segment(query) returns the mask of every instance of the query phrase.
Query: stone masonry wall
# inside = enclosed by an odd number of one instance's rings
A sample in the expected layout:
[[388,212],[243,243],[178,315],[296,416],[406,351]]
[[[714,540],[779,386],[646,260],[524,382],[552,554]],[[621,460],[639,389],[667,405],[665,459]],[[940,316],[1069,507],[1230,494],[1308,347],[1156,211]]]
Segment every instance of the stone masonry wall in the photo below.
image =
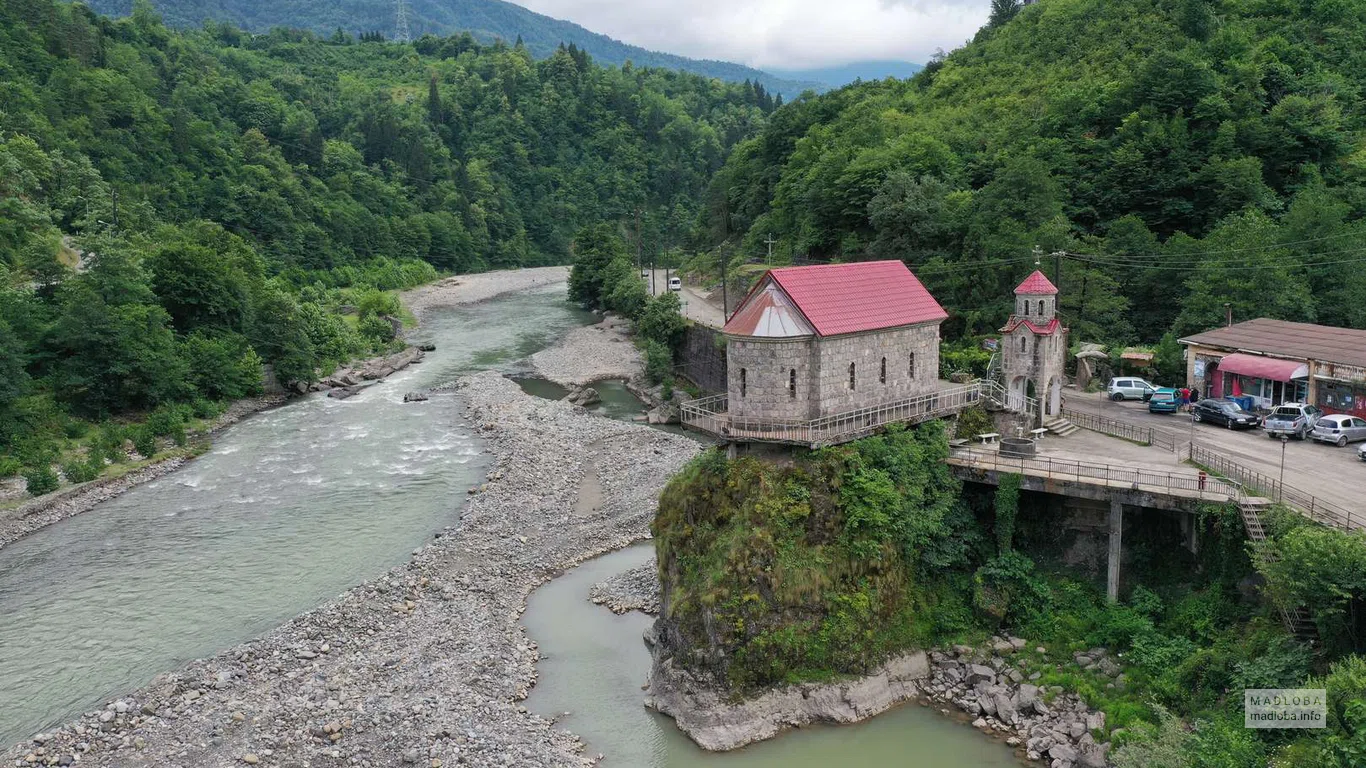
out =
[[[817,387],[820,414],[828,415],[903,399],[933,391],[938,383],[939,359],[939,327],[937,323],[890,330],[819,339],[819,381]],[[855,364],[855,388],[849,388],[849,363]],[[880,381],[881,361],[886,358],[886,382]],[[910,370],[910,354],[914,354],[914,377]]]
[[[816,342],[810,337],[795,339],[767,339],[731,337],[727,350],[727,371],[730,415],[737,418],[808,420],[817,416],[814,410],[816,400],[812,398]],[[792,370],[796,371],[796,396],[788,389]],[[742,375],[745,381],[743,396],[741,382]]]

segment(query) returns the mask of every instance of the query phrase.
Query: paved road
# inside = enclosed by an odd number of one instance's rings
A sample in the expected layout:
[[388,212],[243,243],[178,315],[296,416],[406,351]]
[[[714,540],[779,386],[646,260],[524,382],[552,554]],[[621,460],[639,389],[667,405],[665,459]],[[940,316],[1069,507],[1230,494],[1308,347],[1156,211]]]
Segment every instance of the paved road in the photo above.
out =
[[[1145,404],[1137,401],[1112,402],[1095,393],[1083,393],[1068,389],[1066,393],[1066,408],[1090,412],[1143,426],[1158,428],[1173,434],[1180,443],[1195,441],[1216,449],[1235,462],[1272,478],[1280,478],[1282,446],[1280,441],[1267,438],[1261,430],[1230,430],[1220,426],[1193,423],[1186,414],[1150,414]],[[1284,447],[1284,483],[1351,511],[1366,513],[1366,463],[1357,458],[1358,443],[1345,448],[1305,441],[1290,440]]]
[[[719,328],[724,325],[724,317],[719,301],[714,303],[707,298],[703,292],[685,282],[679,295],[683,303],[683,315],[689,319],[710,327]],[[648,290],[654,295],[667,291],[668,280],[666,276],[666,270],[660,269],[655,270],[654,279],[650,280],[648,270],[643,270],[648,276],[641,279],[646,281]],[[670,270],[669,275],[675,274]]]

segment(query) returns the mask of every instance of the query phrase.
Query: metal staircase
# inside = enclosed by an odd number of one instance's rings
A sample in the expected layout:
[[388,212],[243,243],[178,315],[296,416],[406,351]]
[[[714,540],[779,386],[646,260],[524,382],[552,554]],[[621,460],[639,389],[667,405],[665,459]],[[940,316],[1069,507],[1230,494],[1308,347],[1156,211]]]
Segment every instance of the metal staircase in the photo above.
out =
[[[1239,509],[1248,538],[1256,544],[1254,556],[1266,563],[1275,561],[1275,554],[1261,545],[1268,539],[1261,518],[1261,513],[1271,506],[1271,500],[1265,498],[1245,496],[1238,501]],[[1288,631],[1301,641],[1315,648],[1319,643],[1317,629],[1308,611],[1301,606],[1292,606],[1288,607],[1273,599]]]

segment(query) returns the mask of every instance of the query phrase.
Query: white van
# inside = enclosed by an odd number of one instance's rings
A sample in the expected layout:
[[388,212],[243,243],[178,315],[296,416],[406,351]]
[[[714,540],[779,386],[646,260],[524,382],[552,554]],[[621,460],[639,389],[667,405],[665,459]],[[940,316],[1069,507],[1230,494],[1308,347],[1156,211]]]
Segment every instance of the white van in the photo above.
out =
[[682,284],[680,277],[669,277],[668,289],[671,291],[681,291]]

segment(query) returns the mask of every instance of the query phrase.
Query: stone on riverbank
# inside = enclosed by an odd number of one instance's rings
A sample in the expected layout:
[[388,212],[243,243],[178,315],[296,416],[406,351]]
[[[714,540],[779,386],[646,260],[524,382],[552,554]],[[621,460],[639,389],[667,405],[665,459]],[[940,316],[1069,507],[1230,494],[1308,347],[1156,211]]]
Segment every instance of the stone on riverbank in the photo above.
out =
[[727,751],[770,738],[787,729],[815,723],[853,723],[872,717],[918,695],[917,681],[927,676],[930,668],[926,653],[917,651],[890,660],[868,677],[831,683],[790,685],[770,690],[754,698],[735,703],[727,693],[718,691],[674,664],[672,658],[656,659],[647,688],[646,706],[674,718],[679,728],[705,750]]
[[623,614],[635,609],[651,615],[656,615],[659,610],[660,585],[658,579],[656,562],[652,557],[649,561],[592,586],[588,595],[591,602],[605,607],[617,614]]

